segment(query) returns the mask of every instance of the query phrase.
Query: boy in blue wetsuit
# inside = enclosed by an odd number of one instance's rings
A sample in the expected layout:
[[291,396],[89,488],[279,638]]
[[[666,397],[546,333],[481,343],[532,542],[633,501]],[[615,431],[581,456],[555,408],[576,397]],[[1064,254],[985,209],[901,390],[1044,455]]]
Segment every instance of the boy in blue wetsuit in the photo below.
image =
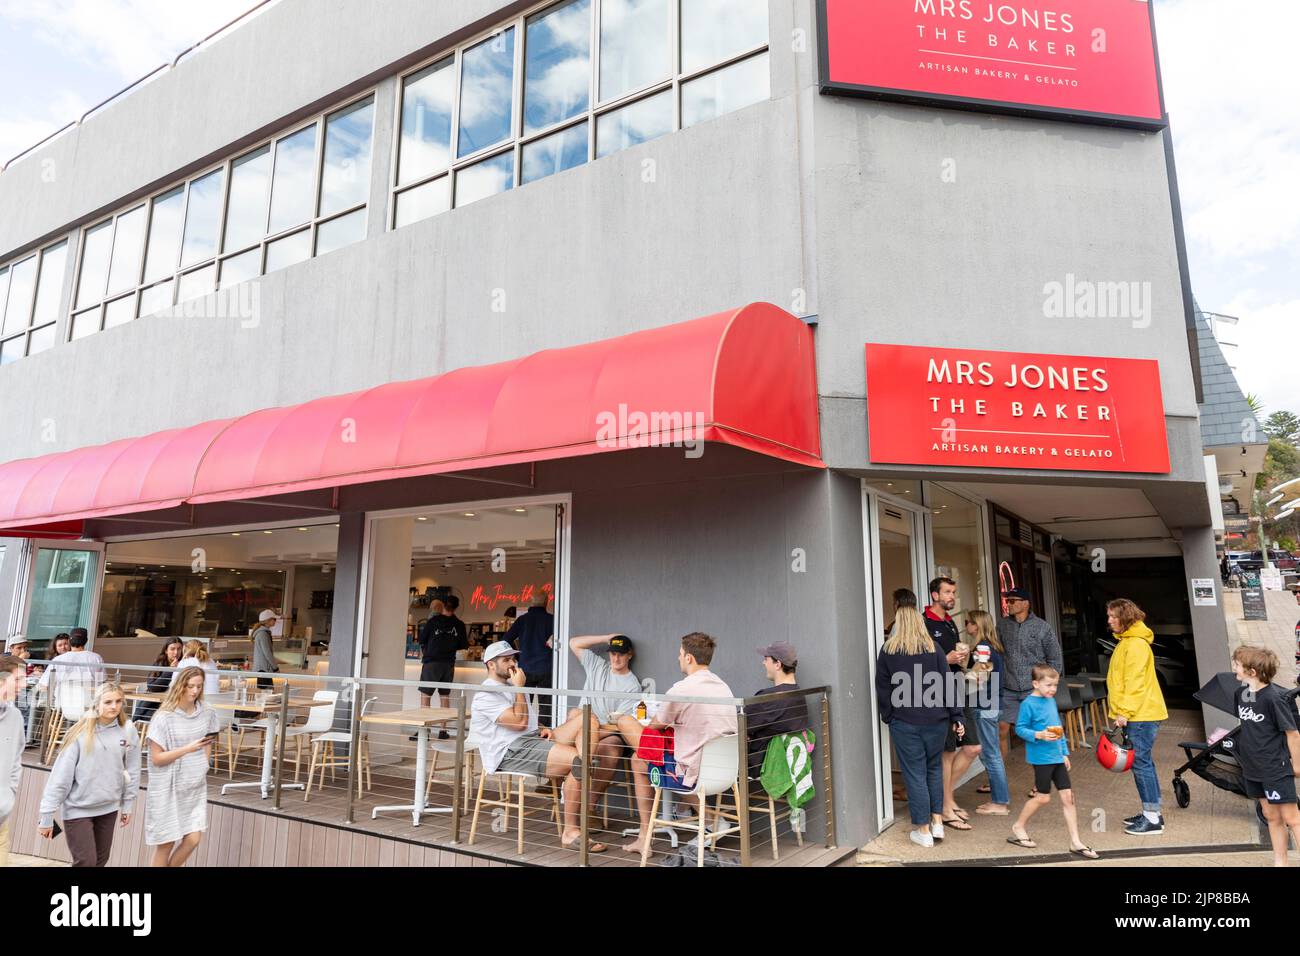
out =
[[1055,700],[1060,675],[1053,667],[1039,662],[1032,669],[1032,692],[1021,704],[1015,726],[1015,733],[1026,742],[1026,760],[1034,768],[1036,794],[1029,799],[1012,828],[1013,836],[1007,839],[1010,844],[1029,849],[1038,847],[1029,837],[1026,828],[1028,822],[1036,812],[1050,802],[1051,788],[1054,784],[1060,795],[1065,819],[1071,842],[1070,853],[1088,859],[1098,859],[1098,854],[1082,842],[1079,835],[1075,802],[1069,776],[1070,762],[1061,719]]

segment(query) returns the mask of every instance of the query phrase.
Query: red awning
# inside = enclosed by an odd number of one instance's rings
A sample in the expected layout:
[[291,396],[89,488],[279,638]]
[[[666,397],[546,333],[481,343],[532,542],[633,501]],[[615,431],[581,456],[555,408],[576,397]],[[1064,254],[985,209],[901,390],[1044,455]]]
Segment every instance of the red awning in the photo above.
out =
[[676,444],[685,440],[724,443],[803,465],[821,467],[813,333],[802,321],[772,305],[761,303],[700,319],[574,347],[543,351],[519,360],[456,370],[432,378],[387,384],[362,391],[46,456],[0,464],[0,529],[279,494],[376,481],[591,454],[623,448]]

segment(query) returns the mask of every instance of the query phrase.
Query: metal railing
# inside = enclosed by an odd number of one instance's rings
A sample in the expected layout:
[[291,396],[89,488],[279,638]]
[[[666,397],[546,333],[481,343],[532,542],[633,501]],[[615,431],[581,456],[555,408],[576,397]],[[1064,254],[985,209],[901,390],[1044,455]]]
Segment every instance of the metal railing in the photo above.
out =
[[[218,670],[221,693],[204,699],[218,714],[222,733],[211,754],[210,799],[314,822],[514,863],[546,865],[767,865],[809,846],[836,845],[829,687],[800,688],[741,699],[607,692],[585,700],[577,690]],[[58,664],[51,694],[29,696],[28,718],[43,736],[41,758],[49,763],[68,724],[56,712],[76,686],[87,701],[96,678],[88,665]],[[176,668],[105,663],[104,678],[123,684],[143,732],[149,706],[159,703],[162,684]],[[545,701],[554,713],[544,739],[517,736],[506,750],[492,741],[497,716],[522,692],[529,698],[529,724]],[[723,734],[692,741],[691,726],[702,716]],[[702,745],[692,756],[676,752],[679,740]],[[675,741],[657,750],[646,741],[660,741],[670,727]],[[261,748],[244,745],[249,733],[260,735]],[[642,833],[649,829],[649,847],[641,853]],[[654,714],[672,718],[662,728]]]

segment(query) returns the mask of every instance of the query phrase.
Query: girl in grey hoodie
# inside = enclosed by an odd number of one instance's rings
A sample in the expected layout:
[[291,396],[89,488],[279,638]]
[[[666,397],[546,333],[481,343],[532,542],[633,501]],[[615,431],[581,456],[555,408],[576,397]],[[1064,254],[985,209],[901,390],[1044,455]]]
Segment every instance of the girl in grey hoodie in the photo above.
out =
[[115,822],[125,827],[130,821],[138,793],[141,761],[138,733],[125,715],[123,690],[115,683],[105,683],[96,690],[91,706],[67,736],[46,785],[40,807],[39,834],[51,839],[55,813],[61,813],[74,867],[105,867],[112,848]]

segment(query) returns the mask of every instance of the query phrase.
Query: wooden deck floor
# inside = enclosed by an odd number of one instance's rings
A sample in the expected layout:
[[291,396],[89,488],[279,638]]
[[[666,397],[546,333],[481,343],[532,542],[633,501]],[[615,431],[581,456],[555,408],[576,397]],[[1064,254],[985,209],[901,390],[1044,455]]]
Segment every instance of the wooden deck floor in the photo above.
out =
[[[354,802],[354,823],[347,823],[344,775],[305,802],[301,791],[285,790],[279,812],[274,809],[274,798],[262,799],[256,787],[220,794],[221,785],[230,781],[224,771],[209,777],[209,831],[189,866],[578,866],[578,853],[560,846],[547,797],[528,795],[527,806],[539,810],[525,820],[525,853],[518,855],[516,833],[493,832],[492,817],[485,809],[474,845],[468,843],[473,801],[463,816],[460,843],[452,843],[451,814],[426,815],[416,828],[408,811],[388,811],[372,821],[371,810],[377,805],[408,804],[413,796],[413,767],[409,763],[374,770],[373,788]],[[63,840],[45,841],[35,837],[35,814],[48,772],[28,750],[13,834],[14,852],[67,860],[66,846]],[[779,836],[780,863],[773,862],[765,819],[755,814],[752,861],[755,866],[830,866],[852,853],[852,849],[830,849],[812,841],[800,848],[784,823]],[[592,814],[592,838],[608,844],[608,852],[590,856],[591,866],[636,867],[640,858],[621,850],[623,828],[637,825],[621,802],[623,790],[617,787],[612,801],[609,831],[603,830],[600,814]],[[116,837],[110,866],[148,866],[149,850],[143,843],[144,793],[135,818]],[[450,785],[436,780],[428,802],[431,807],[449,807]],[[250,758],[240,762],[235,782],[254,782],[258,765]],[[671,850],[666,837],[659,837],[649,865],[661,864]],[[721,853],[738,858],[739,839],[723,838]],[[286,765],[286,781],[292,778],[292,765]],[[689,831],[682,830],[680,839],[689,840]]]

